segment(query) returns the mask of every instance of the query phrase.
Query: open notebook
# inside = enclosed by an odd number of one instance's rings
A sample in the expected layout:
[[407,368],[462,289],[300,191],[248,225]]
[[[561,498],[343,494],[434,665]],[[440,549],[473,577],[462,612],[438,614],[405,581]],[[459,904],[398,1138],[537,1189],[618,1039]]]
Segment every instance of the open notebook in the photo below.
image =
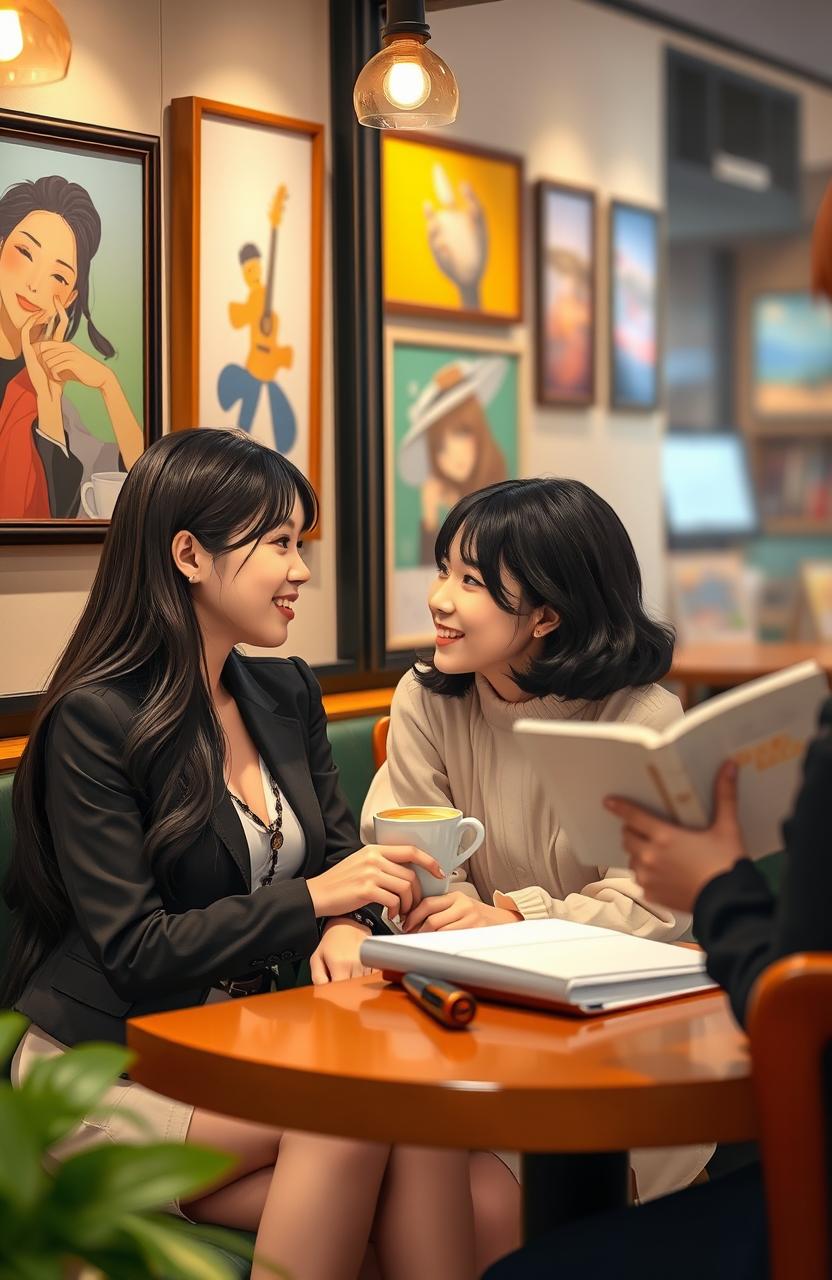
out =
[[587,1014],[598,1014],[709,989],[715,985],[704,971],[704,953],[693,949],[638,938],[607,929],[560,920],[542,920],[457,931],[367,938],[361,945],[361,963],[384,971],[386,977],[395,978],[408,971],[453,982],[473,993],[510,1002]]

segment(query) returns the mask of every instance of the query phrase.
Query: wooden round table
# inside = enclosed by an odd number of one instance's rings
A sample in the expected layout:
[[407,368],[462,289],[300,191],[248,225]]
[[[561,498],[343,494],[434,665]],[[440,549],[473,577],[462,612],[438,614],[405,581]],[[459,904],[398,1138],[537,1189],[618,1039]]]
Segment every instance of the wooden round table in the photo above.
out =
[[755,1132],[747,1044],[721,993],[708,993],[589,1020],[481,1003],[476,1021],[465,1031],[447,1031],[422,1012],[401,990],[372,975],[364,978],[142,1017],[127,1022],[127,1042],[139,1055],[130,1075],[154,1090],[211,1110],[280,1127],[388,1142],[477,1149],[509,1149],[523,1151],[526,1238],[580,1213],[627,1203],[629,1148],[751,1139]]

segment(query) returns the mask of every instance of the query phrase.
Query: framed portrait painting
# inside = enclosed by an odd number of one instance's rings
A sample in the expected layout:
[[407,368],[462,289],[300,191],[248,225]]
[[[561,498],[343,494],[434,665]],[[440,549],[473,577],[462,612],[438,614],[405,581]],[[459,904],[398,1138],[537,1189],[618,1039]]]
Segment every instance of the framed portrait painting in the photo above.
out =
[[172,101],[171,385],[172,429],[238,427],[293,461],[320,492],[324,129],[322,125],[194,97]]
[[161,429],[159,262],[159,138],[0,111],[0,519],[0,543],[101,541],[126,473]]
[[659,341],[661,273],[660,217],[655,210],[614,200],[610,206],[609,240],[610,248],[610,400],[613,408],[637,411],[650,411],[657,407],[659,400]]
[[385,309],[392,313],[501,324],[521,321],[523,309],[522,270],[522,213],[523,169],[521,157],[459,143],[438,142],[432,137],[384,134],[382,138],[382,247]]
[[485,486],[522,473],[523,348],[513,341],[480,339],[387,326],[385,378],[386,611],[386,648],[391,652],[414,649],[432,642],[434,634],[427,604],[429,589],[436,576],[434,545],[437,533],[450,508],[463,496]]
[[595,397],[595,349],[596,203],[593,191],[541,180],[537,185],[537,315],[536,319],[537,399],[543,405],[592,405]]

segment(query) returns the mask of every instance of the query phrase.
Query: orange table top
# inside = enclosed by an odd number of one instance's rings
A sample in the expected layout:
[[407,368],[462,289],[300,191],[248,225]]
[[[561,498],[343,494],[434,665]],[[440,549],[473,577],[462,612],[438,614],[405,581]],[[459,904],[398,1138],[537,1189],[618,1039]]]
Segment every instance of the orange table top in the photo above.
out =
[[811,643],[750,643],[738,641],[717,643],[681,645],[676,649],[668,679],[719,686],[732,686],[779,670],[803,661],[815,659],[828,675],[832,675],[832,645]]
[[601,1151],[713,1141],[742,1141],[755,1135],[747,1041],[732,1019],[724,995],[714,992],[589,1020],[481,1003],[476,1022],[466,1031],[447,1031],[422,1012],[401,990],[372,975],[363,978],[143,1017],[127,1022],[128,1044],[140,1055],[130,1074],[148,1087],[207,1109],[285,1127],[374,1140],[451,1147],[508,1148],[526,1151]]

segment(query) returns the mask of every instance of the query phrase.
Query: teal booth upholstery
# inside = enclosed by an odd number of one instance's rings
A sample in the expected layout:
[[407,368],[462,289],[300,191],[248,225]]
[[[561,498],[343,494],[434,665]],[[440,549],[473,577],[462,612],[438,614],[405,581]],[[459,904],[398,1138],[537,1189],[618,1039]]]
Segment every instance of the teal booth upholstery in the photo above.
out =
[[[329,735],[335,761],[339,768],[344,792],[357,820],[374,772],[372,749],[372,732],[377,716],[367,716],[329,723]],[[14,773],[0,773],[0,882],[4,876],[11,852],[12,840],[12,786]],[[0,973],[5,966],[9,939],[10,914],[0,896]],[[248,1265],[222,1250],[217,1250],[243,1280],[250,1274]]]

